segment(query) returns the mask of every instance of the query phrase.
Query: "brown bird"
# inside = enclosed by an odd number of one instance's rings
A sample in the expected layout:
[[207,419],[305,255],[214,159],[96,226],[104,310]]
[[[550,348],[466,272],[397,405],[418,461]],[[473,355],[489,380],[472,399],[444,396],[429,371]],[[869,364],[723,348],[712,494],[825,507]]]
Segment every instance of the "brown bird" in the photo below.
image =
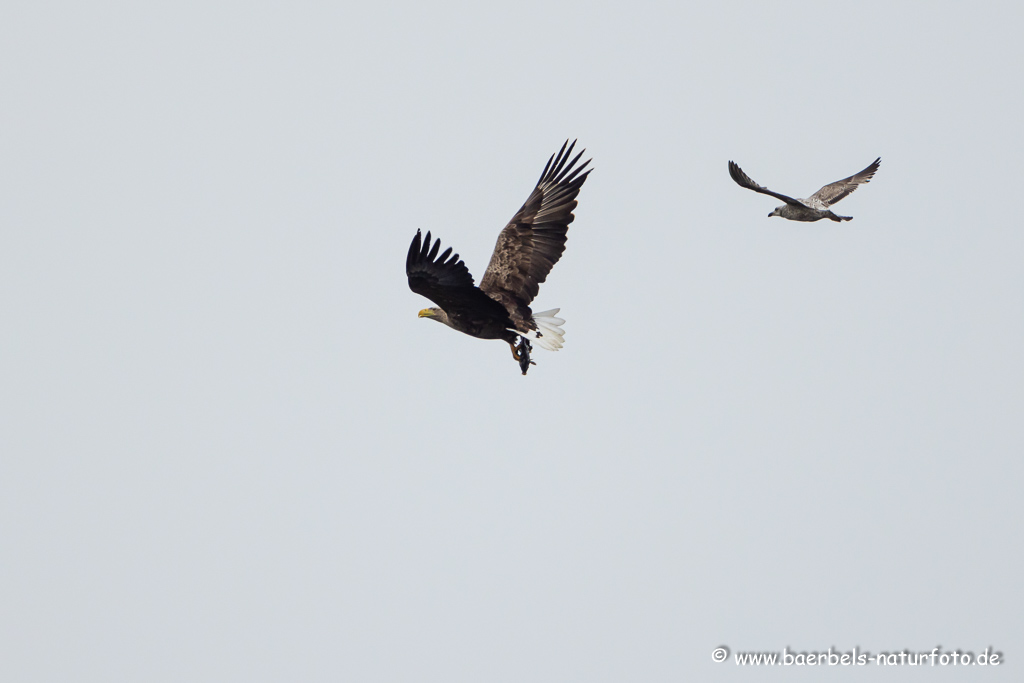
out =
[[586,168],[590,160],[576,166],[584,151],[569,160],[575,144],[566,142],[559,152],[550,158],[535,187],[522,207],[500,233],[488,267],[478,288],[463,261],[449,248],[439,255],[440,239],[432,242],[430,231],[423,240],[418,230],[408,250],[406,269],[410,289],[434,302],[438,306],[421,310],[418,316],[435,320],[466,334],[483,339],[500,339],[508,342],[524,376],[533,362],[530,357],[531,340],[542,348],[554,351],[562,346],[564,332],[560,326],[566,322],[557,316],[558,308],[536,313],[529,306],[564,250],[568,226],[574,219],[573,211],[577,205],[576,198],[591,169]]

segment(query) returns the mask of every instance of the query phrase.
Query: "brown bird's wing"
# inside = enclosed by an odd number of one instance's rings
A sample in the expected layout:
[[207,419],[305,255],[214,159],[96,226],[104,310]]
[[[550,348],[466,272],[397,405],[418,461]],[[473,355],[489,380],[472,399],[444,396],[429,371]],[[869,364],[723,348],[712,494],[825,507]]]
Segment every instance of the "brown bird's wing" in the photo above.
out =
[[770,190],[758,184],[745,174],[739,166],[734,162],[730,160],[728,166],[730,175],[735,182],[742,187],[752,190],[756,192],[772,196],[783,201],[788,204],[801,207],[806,206],[798,200],[788,196]]
[[589,160],[576,166],[584,151],[569,160],[575,144],[566,141],[561,150],[550,158],[536,186],[523,206],[500,233],[488,267],[481,281],[480,289],[503,305],[514,316],[524,320],[530,315],[529,307],[552,268],[564,251],[568,226],[574,219],[573,211],[577,205],[576,198],[590,171],[587,167]]
[[410,290],[428,298],[451,316],[453,312],[478,312],[481,316],[496,317],[507,316],[507,311],[497,302],[474,285],[474,279],[457,253],[453,255],[450,247],[438,256],[441,244],[439,239],[432,243],[430,231],[424,241],[419,229],[411,244],[407,256],[406,269]]
[[880,165],[880,156],[866,168],[860,172],[849,177],[824,186],[808,199],[818,201],[827,207],[838,202],[856,190],[859,185],[870,181]]

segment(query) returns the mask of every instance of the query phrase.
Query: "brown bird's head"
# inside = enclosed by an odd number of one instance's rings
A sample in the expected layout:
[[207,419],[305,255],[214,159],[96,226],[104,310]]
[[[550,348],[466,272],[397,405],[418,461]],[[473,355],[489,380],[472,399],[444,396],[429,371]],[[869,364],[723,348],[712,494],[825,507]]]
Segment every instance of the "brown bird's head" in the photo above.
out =
[[445,311],[437,307],[424,308],[418,313],[418,317],[432,319],[447,325],[452,326]]

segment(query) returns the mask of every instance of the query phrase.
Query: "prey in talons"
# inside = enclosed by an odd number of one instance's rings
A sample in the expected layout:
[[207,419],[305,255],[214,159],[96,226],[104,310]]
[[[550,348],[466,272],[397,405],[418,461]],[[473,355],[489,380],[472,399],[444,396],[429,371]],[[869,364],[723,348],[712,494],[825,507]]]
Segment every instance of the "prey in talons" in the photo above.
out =
[[512,350],[513,358],[518,361],[523,375],[526,376],[529,366],[537,364],[531,360],[530,353],[532,350],[532,346],[528,338],[520,336],[518,344],[509,343]]

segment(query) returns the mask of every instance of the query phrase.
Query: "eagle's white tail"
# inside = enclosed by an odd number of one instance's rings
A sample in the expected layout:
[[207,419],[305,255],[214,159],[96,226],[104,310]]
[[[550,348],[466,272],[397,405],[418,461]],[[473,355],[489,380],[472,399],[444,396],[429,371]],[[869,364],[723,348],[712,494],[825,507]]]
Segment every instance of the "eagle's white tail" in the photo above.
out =
[[552,351],[556,351],[561,348],[564,341],[564,330],[560,327],[566,321],[555,316],[561,310],[557,308],[533,314],[533,319],[537,326],[538,330],[528,332],[525,336],[533,341],[542,348]]

